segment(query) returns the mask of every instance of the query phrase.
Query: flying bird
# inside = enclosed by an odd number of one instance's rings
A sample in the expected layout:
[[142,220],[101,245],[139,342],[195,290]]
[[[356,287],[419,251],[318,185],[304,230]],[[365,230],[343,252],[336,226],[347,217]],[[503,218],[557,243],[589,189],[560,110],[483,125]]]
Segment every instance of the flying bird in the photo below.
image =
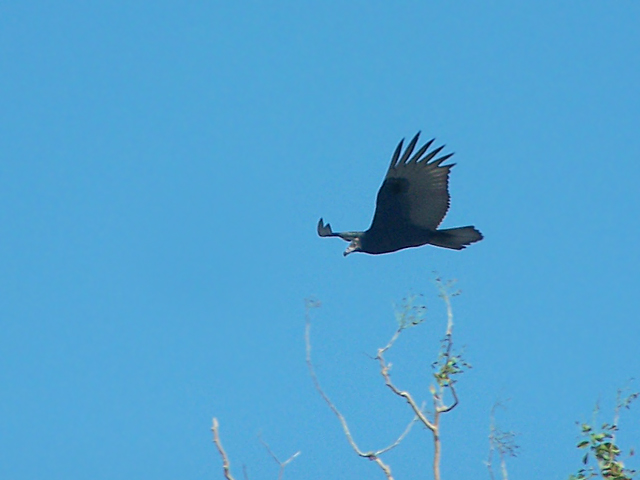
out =
[[333,232],[331,226],[320,218],[316,229],[320,237],[339,237],[350,243],[344,253],[344,257],[353,252],[376,254],[389,253],[403,249],[428,244],[451,249],[460,250],[473,243],[483,239],[482,234],[473,226],[468,226],[445,229],[437,229],[449,209],[450,199],[448,188],[448,180],[450,169],[456,164],[442,165],[453,153],[436,158],[444,147],[443,145],[427,153],[435,139],[430,140],[411,156],[418,141],[420,132],[418,132],[401,155],[404,139],[400,141],[392,157],[388,171],[377,196],[375,213],[370,228],[364,231]]

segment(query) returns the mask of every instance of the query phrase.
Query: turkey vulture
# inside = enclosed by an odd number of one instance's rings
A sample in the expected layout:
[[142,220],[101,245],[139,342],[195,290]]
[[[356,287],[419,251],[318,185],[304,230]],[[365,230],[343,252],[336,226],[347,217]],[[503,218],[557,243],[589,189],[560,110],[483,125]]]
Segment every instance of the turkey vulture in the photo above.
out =
[[401,155],[404,139],[400,141],[392,157],[389,169],[377,196],[376,207],[371,225],[367,231],[333,232],[329,223],[325,225],[322,218],[318,221],[317,232],[322,237],[339,237],[351,243],[344,252],[344,256],[354,252],[362,252],[372,254],[380,254],[392,252],[406,248],[429,244],[450,249],[461,250],[472,243],[482,240],[484,236],[473,226],[469,226],[446,229],[437,229],[448,211],[450,198],[448,191],[448,181],[449,171],[456,164],[440,165],[454,154],[452,153],[434,159],[445,146],[441,146],[427,153],[434,139],[429,141],[411,156],[418,141],[420,132],[418,132]]

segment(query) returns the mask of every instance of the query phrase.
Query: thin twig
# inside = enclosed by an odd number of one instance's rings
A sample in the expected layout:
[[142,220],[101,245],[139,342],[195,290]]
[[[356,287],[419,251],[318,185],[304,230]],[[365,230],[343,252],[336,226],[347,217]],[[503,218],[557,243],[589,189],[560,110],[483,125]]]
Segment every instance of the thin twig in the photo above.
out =
[[311,352],[310,331],[311,327],[310,314],[310,309],[318,306],[318,302],[306,301],[306,323],[305,334],[306,356],[306,362],[313,382],[316,389],[322,398],[339,420],[349,444],[357,455],[375,462],[381,469],[388,480],[394,480],[390,466],[384,463],[380,458],[380,454],[385,452],[398,445],[402,439],[406,436],[407,430],[391,445],[381,450],[364,452],[360,450],[352,436],[345,418],[329,398],[322,388],[315,372],[311,359]]
[[438,276],[434,280],[439,291],[439,295],[445,303],[447,311],[447,326],[446,335],[452,335],[453,325],[453,312],[450,299],[452,296],[456,296],[460,294],[460,290],[457,290],[450,294],[451,287],[457,282],[455,280],[451,280],[443,282],[442,278]]
[[270,455],[278,464],[280,468],[278,478],[278,480],[281,480],[283,476],[285,467],[298,456],[302,453],[299,451],[294,454],[284,462],[280,461],[271,449],[269,445],[263,440],[261,435],[259,433],[258,438],[260,442],[267,450]]
[[454,400],[452,404],[448,406],[443,405],[438,408],[439,413],[446,413],[452,410],[458,405],[459,401],[455,388],[454,384],[448,385]]
[[[441,296],[444,298],[447,305],[447,311],[448,321],[447,330],[448,332],[445,337],[445,342],[448,344],[444,355],[445,363],[448,362],[451,357],[451,352],[453,344],[452,334],[453,324],[453,316],[450,301],[448,296],[445,291]],[[457,406],[459,402],[456,390],[455,389],[455,381],[449,379],[448,385],[454,400],[450,406],[446,406],[443,402],[444,394],[444,388],[440,387],[440,405],[435,409],[440,413],[445,413],[451,411]]]
[[[431,391],[433,403],[433,420],[429,420],[424,412],[424,407],[420,408],[409,392],[399,389],[392,381],[390,375],[391,364],[386,362],[384,355],[393,345],[401,333],[409,324],[399,319],[400,325],[386,346],[379,349],[375,358],[379,362],[381,374],[384,378],[385,384],[395,394],[405,399],[416,416],[426,428],[431,431],[434,443],[433,471],[435,480],[440,480],[440,463],[442,446],[439,432],[440,418],[441,414],[449,412],[457,406],[459,401],[455,386],[455,381],[450,377],[450,373],[446,371],[446,381],[439,381],[439,388],[433,387]],[[444,340],[445,344],[444,352],[441,353],[441,359],[445,368],[452,359],[453,335],[453,312],[447,287],[451,284],[444,285],[440,278],[436,278],[436,282],[440,291],[440,296],[445,303],[447,311],[447,326]],[[454,402],[450,405],[444,404],[444,392],[448,386]]]
[[496,430],[495,421],[495,409],[501,404],[497,401],[493,406],[491,410],[490,417],[489,452],[487,460],[485,463],[488,469],[491,480],[495,480],[495,476],[493,470],[493,453],[496,448],[495,434]]
[[519,447],[515,442],[515,433],[508,431],[503,431],[496,425],[495,415],[497,408],[506,408],[504,404],[498,401],[493,406],[490,413],[489,455],[485,464],[488,468],[491,480],[495,480],[495,475],[493,471],[493,461],[494,451],[497,451],[500,461],[501,480],[508,480],[508,473],[506,463],[507,456],[513,457],[517,456],[517,451]]
[[227,455],[222,445],[219,435],[219,424],[217,418],[214,417],[211,429],[213,433],[213,441],[217,448],[222,459],[223,463],[223,469],[224,475],[227,480],[235,480],[230,471],[230,463]]
[[490,480],[495,480],[495,478],[492,467],[493,457],[493,451],[494,449],[491,445],[490,448],[488,458],[485,464],[487,467],[489,472]]
[[376,455],[380,455],[387,452],[391,450],[400,444],[402,440],[406,437],[411,430],[414,424],[418,420],[418,416],[414,416],[407,426],[402,434],[398,437],[394,443],[376,452]]
[[385,385],[393,391],[397,395],[405,399],[410,406],[416,416],[432,433],[434,441],[434,459],[433,468],[435,480],[440,480],[440,471],[439,466],[440,462],[441,448],[439,432],[439,419],[441,411],[438,408],[438,395],[434,392],[433,396],[434,404],[434,420],[432,423],[425,415],[422,408],[419,407],[409,392],[398,389],[391,380],[389,372],[391,366],[384,360],[384,354],[393,344],[403,329],[402,325],[394,334],[388,344],[384,347],[378,350],[376,358],[380,364],[381,374],[385,381]]
[[428,420],[413,398],[410,393],[406,391],[402,391],[395,386],[391,380],[389,372],[391,366],[385,362],[384,354],[393,344],[403,329],[402,327],[397,330],[388,344],[384,347],[379,349],[376,358],[381,366],[381,374],[385,381],[385,385],[393,391],[397,395],[405,399],[412,409],[415,415],[427,428],[433,432],[436,426]]

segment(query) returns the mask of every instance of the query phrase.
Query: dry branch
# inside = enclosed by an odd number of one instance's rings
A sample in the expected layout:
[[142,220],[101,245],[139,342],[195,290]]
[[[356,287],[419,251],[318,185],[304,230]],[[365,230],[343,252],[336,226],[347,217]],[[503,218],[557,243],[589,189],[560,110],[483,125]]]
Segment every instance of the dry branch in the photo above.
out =
[[217,448],[222,459],[223,463],[223,469],[224,475],[227,480],[235,480],[230,471],[230,463],[227,455],[222,445],[219,435],[219,424],[217,418],[214,417],[211,429],[213,433],[213,441]]
[[405,437],[409,432],[416,419],[415,417],[394,443],[382,449],[374,451],[364,451],[360,450],[351,433],[346,420],[338,409],[321,387],[311,360],[311,349],[310,332],[311,328],[310,313],[311,308],[315,308],[319,306],[318,302],[307,300],[306,305],[306,326],[305,333],[306,355],[306,362],[313,382],[316,389],[322,398],[339,420],[346,438],[352,448],[357,455],[375,462],[383,472],[388,480],[394,480],[390,466],[384,463],[380,457],[380,455],[396,447]]
[[[411,311],[411,299],[405,307],[399,317],[399,327],[385,347],[379,349],[375,358],[379,362],[381,374],[387,387],[395,394],[405,399],[416,416],[432,434],[434,445],[433,470],[435,480],[440,480],[440,464],[442,445],[439,431],[441,415],[454,409],[459,402],[455,386],[455,381],[452,376],[462,371],[457,362],[462,362],[462,367],[467,364],[452,355],[453,341],[452,337],[453,331],[453,314],[448,289],[452,283],[445,284],[438,278],[436,282],[440,291],[440,296],[445,303],[447,310],[447,325],[442,351],[438,360],[433,366],[440,366],[435,376],[438,383],[438,388],[433,387],[431,391],[433,403],[433,419],[431,420],[424,414],[424,408],[419,407],[410,393],[397,387],[391,380],[390,371],[391,365],[385,361],[384,355],[393,345],[403,330],[417,323]],[[451,405],[445,405],[444,400],[444,395],[447,388],[454,399]]]
[[[409,432],[413,423],[419,420],[432,434],[434,446],[433,468],[434,480],[440,480],[440,463],[442,447],[439,428],[442,414],[449,412],[457,406],[459,401],[455,386],[455,375],[463,372],[464,368],[469,366],[460,355],[453,355],[453,313],[450,298],[459,292],[448,293],[453,282],[443,283],[438,277],[436,281],[447,310],[447,323],[446,330],[438,360],[432,365],[436,370],[434,376],[438,384],[430,389],[433,403],[433,415],[431,420],[425,413],[423,405],[419,406],[410,393],[397,387],[393,382],[390,374],[391,364],[386,361],[384,356],[392,347],[404,329],[422,323],[425,307],[413,306],[413,297],[405,302],[402,310],[396,313],[399,326],[387,344],[378,350],[375,359],[379,362],[380,372],[386,385],[393,393],[406,401],[415,415],[405,431],[392,445],[381,450],[365,452],[361,451],[353,438],[345,418],[326,394],[321,387],[311,361],[310,323],[310,310],[320,306],[319,302],[306,300],[306,325],[305,336],[307,365],[315,388],[339,420],[349,444],[357,455],[375,461],[384,472],[388,480],[393,480],[390,467],[378,457],[383,453],[397,446]],[[448,391],[453,400],[449,406],[445,402],[445,395]]]
[[284,474],[284,470],[287,465],[293,461],[296,457],[300,455],[301,452],[299,451],[293,454],[293,455],[283,462],[278,459],[278,458],[271,449],[269,445],[263,440],[261,435],[257,435],[260,442],[266,449],[269,454],[278,464],[280,468],[278,476],[278,480],[281,480]]

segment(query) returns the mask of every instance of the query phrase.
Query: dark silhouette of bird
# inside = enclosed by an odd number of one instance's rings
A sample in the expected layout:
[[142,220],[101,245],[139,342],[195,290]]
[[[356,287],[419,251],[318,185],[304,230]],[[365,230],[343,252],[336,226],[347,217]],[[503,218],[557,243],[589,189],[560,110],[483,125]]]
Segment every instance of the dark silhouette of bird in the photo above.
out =
[[426,153],[435,139],[430,140],[411,156],[418,141],[420,131],[409,143],[400,157],[404,140],[400,141],[392,157],[388,171],[377,196],[375,213],[370,228],[364,231],[333,232],[329,223],[325,225],[322,218],[318,221],[317,232],[322,237],[339,237],[351,243],[344,252],[345,256],[353,252],[376,254],[388,253],[411,247],[416,247],[428,244],[451,249],[460,250],[473,243],[483,239],[482,234],[473,226],[468,226],[445,229],[437,229],[449,209],[450,199],[448,188],[448,180],[450,169],[456,164],[442,165],[453,153],[437,157],[445,145]]

